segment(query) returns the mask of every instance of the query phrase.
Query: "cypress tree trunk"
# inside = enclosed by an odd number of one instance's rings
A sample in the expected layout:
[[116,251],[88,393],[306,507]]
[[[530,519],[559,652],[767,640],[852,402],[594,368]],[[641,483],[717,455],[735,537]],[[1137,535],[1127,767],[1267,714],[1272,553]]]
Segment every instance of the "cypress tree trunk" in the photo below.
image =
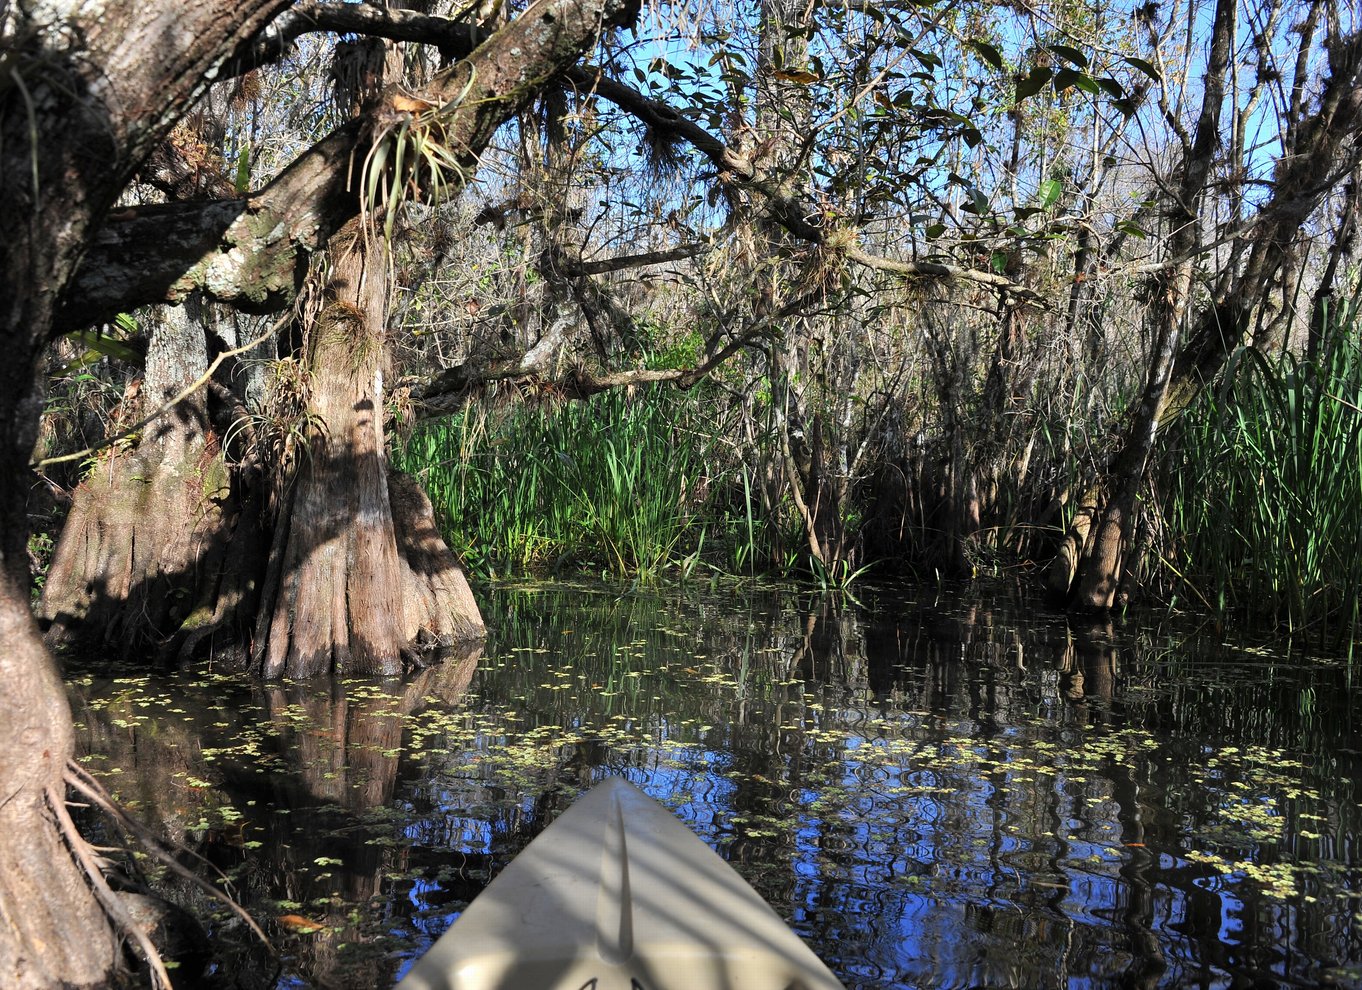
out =
[[[193,3],[141,2],[0,4],[0,41],[7,70],[0,79],[0,340],[6,351],[0,370],[0,707],[0,985],[8,989],[110,985],[121,952],[111,923],[76,859],[86,848],[66,829],[64,773],[73,752],[71,717],[56,663],[42,642],[29,603],[27,497],[44,389],[37,375],[43,350],[57,332],[141,303],[178,298],[192,283],[260,307],[293,292],[298,256],[359,207],[347,184],[358,126],[340,129],[310,152],[266,195],[285,213],[270,215],[269,205],[208,204],[202,209],[158,213],[186,237],[146,238],[135,215],[119,234],[108,213],[137,170],[238,49],[257,36],[290,0],[197,0]],[[541,82],[576,61],[605,25],[631,23],[638,6],[624,0],[563,0],[538,6],[487,41],[471,68],[479,86],[450,127],[451,140],[465,147],[470,169],[500,123],[533,96]],[[252,276],[233,282],[235,264]],[[73,292],[82,264],[86,284]]]
[[[231,490],[216,434],[209,425],[206,393],[198,391],[142,430],[140,436],[106,451],[91,474],[78,487],[48,575],[38,613],[53,644],[110,647],[123,654],[153,650],[187,621],[198,597],[198,583],[217,570],[229,538],[231,517],[222,511]],[[130,386],[114,430],[119,430],[168,402],[208,367],[204,326],[181,307],[168,307],[151,337],[144,378]]]
[[0,984],[9,990],[109,985],[121,959],[121,944],[79,861],[80,839],[65,828],[65,769],[74,752],[70,712],[56,663],[42,643],[31,609],[27,563],[27,495],[33,476],[28,466],[43,405],[40,359],[95,225],[130,178],[137,161],[167,132],[221,54],[256,32],[285,0],[230,3],[210,2],[176,7],[179,48],[170,51],[162,41],[169,4],[21,5],[5,10],[7,76],[0,84],[0,338],[6,353],[0,368],[0,677],[0,948]]
[[81,868],[73,858],[56,811],[65,800],[64,769],[74,747],[70,715],[62,682],[30,616],[27,598],[27,574],[13,565],[8,546],[0,579],[0,712],[0,845],[0,985],[9,990],[52,987],[104,986],[122,956],[115,935]]
[[334,264],[326,304],[305,330],[310,442],[284,499],[257,626],[254,660],[263,676],[302,678],[324,673],[398,674],[419,642],[449,643],[483,636],[484,628],[463,574],[435,532],[429,505],[408,479],[390,488],[383,427],[383,372],[386,331],[387,275],[383,252],[355,220],[331,241]]

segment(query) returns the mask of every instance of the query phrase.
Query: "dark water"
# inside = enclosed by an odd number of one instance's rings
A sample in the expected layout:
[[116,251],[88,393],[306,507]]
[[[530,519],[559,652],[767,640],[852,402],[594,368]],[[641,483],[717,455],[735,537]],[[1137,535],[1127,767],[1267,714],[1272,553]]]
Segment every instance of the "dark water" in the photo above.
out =
[[357,680],[257,687],[210,667],[171,675],[71,676],[88,767],[123,799],[220,868],[285,953],[282,970],[249,942],[240,923],[172,882],[169,888],[207,913],[224,956],[211,977],[222,988],[389,986],[504,864],[594,780],[623,773],[662,801],[727,858],[812,945],[849,987],[1016,988],[1362,986],[1362,691],[1339,660],[1286,661],[1284,648],[1225,644],[1212,636],[1127,624],[1078,626],[998,592],[863,591],[861,606],[789,591],[689,590],[627,595],[601,586],[496,588],[481,597],[495,632],[483,655],[451,660],[406,683]]

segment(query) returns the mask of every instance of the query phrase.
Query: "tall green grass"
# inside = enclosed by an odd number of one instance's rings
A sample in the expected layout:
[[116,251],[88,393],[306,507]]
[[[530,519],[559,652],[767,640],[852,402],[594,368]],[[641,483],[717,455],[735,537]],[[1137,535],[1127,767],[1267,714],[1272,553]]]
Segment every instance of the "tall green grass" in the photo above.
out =
[[1179,421],[1166,476],[1165,521],[1173,538],[1168,557],[1183,589],[1220,612],[1256,613],[1319,641],[1356,641],[1362,629],[1362,345],[1356,311],[1345,308],[1331,319],[1329,333],[1315,361],[1288,354],[1269,358],[1250,348],[1236,353],[1219,388],[1206,391]]
[[724,466],[714,462],[711,438],[698,426],[702,416],[693,402],[677,401],[676,393],[643,389],[631,396],[622,390],[601,394],[584,403],[520,404],[499,409],[476,406],[419,427],[397,453],[398,465],[422,478],[452,546],[475,572],[485,576],[551,570],[563,567],[598,567],[611,573],[648,578],[673,565],[693,565],[704,547],[708,530],[722,529],[711,497]]

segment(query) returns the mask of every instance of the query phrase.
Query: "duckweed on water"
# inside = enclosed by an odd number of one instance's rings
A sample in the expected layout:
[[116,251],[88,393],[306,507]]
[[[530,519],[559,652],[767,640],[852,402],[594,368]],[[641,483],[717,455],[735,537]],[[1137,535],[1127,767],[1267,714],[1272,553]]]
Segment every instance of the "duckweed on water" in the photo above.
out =
[[[988,636],[919,653],[886,652],[877,642],[921,642],[897,627],[889,638],[845,615],[789,615],[787,602],[761,606],[662,597],[625,599],[512,591],[487,657],[427,671],[408,683],[361,680],[256,687],[231,677],[196,673],[71,681],[89,767],[126,802],[224,867],[241,896],[271,918],[295,979],[305,983],[345,966],[344,985],[382,985],[425,948],[497,869],[596,778],[621,771],[643,784],[735,863],[854,986],[949,985],[960,953],[1016,944],[1008,917],[1023,926],[1037,973],[1073,966],[1116,984],[1151,929],[1159,940],[1169,985],[1200,971],[1200,951],[1184,932],[1208,897],[1218,913],[1273,919],[1251,930],[1286,932],[1301,974],[1320,976],[1315,959],[1356,960],[1359,864],[1351,858],[1360,825],[1350,776],[1322,771],[1310,738],[1262,715],[1235,724],[1268,726],[1265,736],[1220,728],[1226,705],[1262,705],[1221,691],[1201,710],[1136,654],[1104,654],[1108,696],[1060,696],[1065,658],[1038,635],[1026,670],[995,664]],[[1123,926],[1132,882],[1157,904],[1132,935]],[[1072,932],[1058,941],[1035,933],[1042,917]],[[813,650],[809,630],[822,622],[823,653]],[[1196,718],[1207,726],[1199,737],[1185,729]]]

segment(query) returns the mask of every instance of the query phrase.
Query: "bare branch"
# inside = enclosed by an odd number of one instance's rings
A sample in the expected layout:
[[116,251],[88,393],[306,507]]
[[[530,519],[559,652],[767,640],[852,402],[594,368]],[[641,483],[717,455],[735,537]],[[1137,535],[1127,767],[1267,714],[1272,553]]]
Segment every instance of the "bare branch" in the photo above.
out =
[[[666,382],[687,390],[708,376],[741,350],[753,347],[770,336],[777,323],[794,315],[807,312],[821,295],[820,289],[811,289],[787,301],[784,305],[760,318],[740,333],[734,334],[727,344],[690,368],[646,369],[596,372],[579,365],[551,384],[567,398],[580,399],[614,388]],[[566,325],[556,325],[546,337],[551,347],[542,342],[518,360],[489,365],[467,362],[444,371],[423,390],[419,398],[429,409],[429,415],[442,415],[478,388],[501,381],[524,383],[542,382],[549,358],[565,341]]]
[[572,257],[559,252],[553,257],[554,265],[563,274],[570,277],[593,276],[630,269],[663,264],[696,257],[708,252],[713,246],[708,242],[699,242],[655,251],[590,260]]
[[201,376],[186,386],[171,399],[121,433],[77,452],[31,462],[30,467],[35,471],[40,472],[47,467],[81,460],[137,434],[150,423],[164,415],[208,383],[225,360],[249,352],[275,335],[292,318],[291,314],[276,322],[263,334],[234,349],[220,353]]
[[190,883],[208,896],[223,903],[242,919],[272,955],[278,954],[267,936],[247,911],[228,894],[189,869],[178,858],[177,853],[184,853],[213,871],[225,882],[229,879],[222,871],[201,855],[185,846],[170,844],[128,813],[109,795],[100,782],[74,761],[68,761],[64,782],[79,792],[117,824],[126,835],[136,838],[149,853],[178,876]]
[[171,990],[173,984],[159,951],[106,881],[91,846],[82,837],[70,816],[63,795],[54,788],[49,788],[46,793],[47,803],[71,851],[83,869],[94,893],[109,918],[116,923],[119,930],[138,944],[151,971],[153,988]]
[[759,167],[751,158],[737,151],[666,103],[647,97],[631,87],[604,75],[601,69],[579,66],[568,70],[564,77],[584,91],[595,92],[656,130],[663,131],[692,145],[719,169],[719,181],[763,196],[771,217],[794,236],[833,251],[862,266],[910,277],[952,278],[972,282],[1034,302],[1042,302],[1040,294],[997,273],[941,263],[898,260],[871,254],[856,244],[854,233],[845,229],[824,227],[810,219],[820,215],[818,208]]

